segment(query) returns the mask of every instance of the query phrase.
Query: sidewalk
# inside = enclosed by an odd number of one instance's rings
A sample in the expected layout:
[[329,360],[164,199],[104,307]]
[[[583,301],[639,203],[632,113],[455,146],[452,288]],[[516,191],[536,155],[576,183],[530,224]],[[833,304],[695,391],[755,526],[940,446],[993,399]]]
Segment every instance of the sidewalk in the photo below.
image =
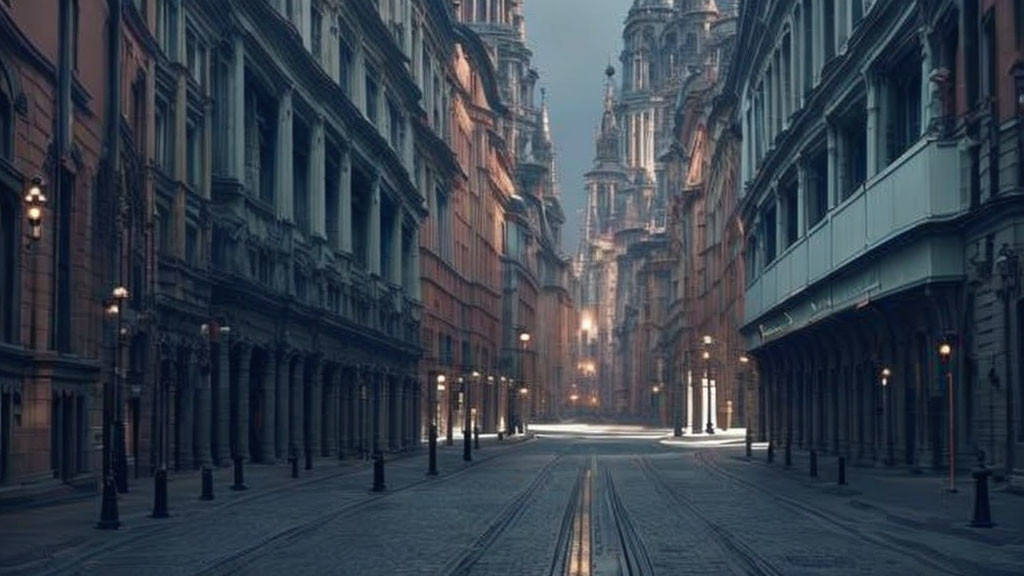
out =
[[968,526],[974,515],[975,483],[970,474],[959,470],[955,482],[957,492],[950,492],[947,473],[928,471],[913,475],[907,467],[875,465],[846,465],[846,486],[838,485],[838,457],[818,455],[818,478],[809,477],[810,452],[793,450],[791,468],[785,468],[785,450],[776,450],[774,464],[767,464],[766,444],[755,444],[752,458],[747,462],[743,448],[715,450],[709,458],[708,465],[715,465],[779,499],[820,510],[823,515],[881,541],[916,549],[950,563],[969,568],[996,566],[1011,567],[1024,565],[1024,498],[1007,490],[1004,484],[989,484],[993,528],[976,528]]
[[[300,461],[298,480],[291,478],[291,468],[287,462],[270,465],[246,465],[244,471],[246,491],[229,490],[233,482],[233,467],[213,468],[214,501],[201,501],[201,473],[197,471],[168,474],[168,497],[169,519],[151,519],[155,481],[149,476],[129,480],[129,493],[118,495],[118,506],[122,528],[115,532],[94,529],[100,513],[100,496],[94,492],[91,498],[76,497],[0,512],[0,574],[32,573],[51,568],[50,562],[58,558],[62,561],[122,544],[129,539],[155,534],[184,522],[205,518],[215,521],[219,511],[239,505],[273,505],[273,498],[291,493],[297,488],[349,477],[346,486],[365,487],[368,496],[372,481],[372,461],[347,457],[344,461],[333,458],[317,458],[308,472]],[[399,475],[419,475],[426,469],[428,452],[425,444],[421,450],[386,455],[386,475],[390,483]],[[442,472],[462,467],[462,442],[446,448],[442,439],[437,449]],[[489,448],[514,445],[526,440],[520,437],[499,442],[481,435],[481,456],[487,457]],[[324,485],[325,491],[336,483]],[[262,499],[270,499],[266,502],[254,502]]]

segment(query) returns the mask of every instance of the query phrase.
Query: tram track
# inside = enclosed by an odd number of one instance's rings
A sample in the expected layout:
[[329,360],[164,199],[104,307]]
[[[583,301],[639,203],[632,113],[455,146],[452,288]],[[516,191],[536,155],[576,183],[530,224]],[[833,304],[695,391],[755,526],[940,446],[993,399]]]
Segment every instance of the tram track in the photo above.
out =
[[621,554],[619,561],[618,574],[629,576],[648,576],[654,574],[653,564],[647,549],[628,512],[619,495],[610,470],[606,468],[604,473],[605,483],[605,502],[610,512],[611,519],[614,523],[618,542],[618,550]]
[[268,552],[269,547],[277,544],[292,542],[333,522],[351,515],[372,506],[378,502],[421,487],[441,484],[460,477],[498,458],[508,449],[496,453],[491,451],[487,457],[478,460],[476,465],[465,467],[440,477],[425,477],[410,483],[364,499],[346,504],[330,512],[319,515],[307,521],[298,523],[262,538],[250,545],[206,563],[195,573],[205,575],[234,573],[242,570],[263,554]]
[[771,561],[759,554],[736,535],[724,529],[721,525],[710,518],[685,494],[672,488],[662,475],[654,467],[647,456],[636,457],[638,467],[645,476],[666,499],[698,520],[704,527],[720,550],[722,557],[736,574],[760,576],[781,576],[785,573],[777,568]]
[[480,536],[464,551],[448,562],[442,573],[451,576],[463,576],[471,573],[476,565],[501,538],[522,516],[542,486],[546,484],[558,463],[566,456],[566,451],[558,454],[542,468],[526,486],[522,489],[516,495],[489,524]]

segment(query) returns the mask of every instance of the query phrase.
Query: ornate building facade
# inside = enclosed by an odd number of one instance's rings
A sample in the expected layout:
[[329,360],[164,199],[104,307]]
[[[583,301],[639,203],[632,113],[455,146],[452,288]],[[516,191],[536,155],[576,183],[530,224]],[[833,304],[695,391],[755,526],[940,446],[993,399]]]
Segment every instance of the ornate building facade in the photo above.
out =
[[1018,3],[990,1],[851,2],[744,3],[736,62],[743,132],[741,213],[746,242],[746,283],[743,333],[748,347],[758,360],[769,441],[842,455],[857,461],[941,468],[954,461],[971,464],[980,450],[1006,474],[1021,463],[1022,417],[1019,233],[1022,208],[1022,45],[1024,14]]
[[589,383],[602,411],[632,417],[664,417],[672,399],[664,399],[667,359],[663,335],[673,292],[669,235],[666,228],[670,198],[673,192],[668,172],[671,149],[677,145],[674,129],[676,103],[686,77],[703,68],[712,27],[725,3],[707,1],[636,0],[628,13],[623,34],[621,93],[616,96],[611,82],[615,70],[610,67],[594,168],[586,176],[587,203],[582,242],[576,266],[580,277],[579,288],[578,377]]

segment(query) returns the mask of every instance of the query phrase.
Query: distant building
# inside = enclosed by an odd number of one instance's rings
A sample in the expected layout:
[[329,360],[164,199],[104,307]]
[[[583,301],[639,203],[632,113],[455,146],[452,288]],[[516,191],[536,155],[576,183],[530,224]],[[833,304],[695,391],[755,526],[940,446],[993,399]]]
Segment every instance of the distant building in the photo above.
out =
[[578,332],[578,377],[591,386],[603,412],[631,417],[666,418],[671,400],[664,397],[668,367],[663,332],[672,299],[672,270],[667,221],[671,194],[667,153],[677,144],[674,130],[675,104],[687,78],[703,68],[713,25],[730,3],[701,0],[677,2],[666,0],[636,0],[628,13],[623,34],[621,94],[615,95],[611,81],[615,69],[609,68],[601,128],[597,138],[594,168],[586,174],[587,203],[582,241],[576,264],[580,277],[578,303],[581,321],[590,329]]

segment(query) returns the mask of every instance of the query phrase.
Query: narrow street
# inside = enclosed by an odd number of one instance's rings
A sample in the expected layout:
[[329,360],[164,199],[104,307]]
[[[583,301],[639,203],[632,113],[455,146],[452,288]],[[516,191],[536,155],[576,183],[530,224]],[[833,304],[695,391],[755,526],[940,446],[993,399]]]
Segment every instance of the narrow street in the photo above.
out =
[[[323,461],[297,481],[289,478],[287,467],[253,467],[248,492],[227,491],[227,474],[218,475],[217,501],[204,502],[172,489],[172,517],[161,521],[125,511],[125,529],[116,532],[94,531],[89,520],[97,503],[80,501],[0,514],[0,541],[17,545],[19,532],[47,546],[35,557],[0,552],[0,574],[454,574],[886,574],[1013,574],[1024,560],[1024,498],[996,490],[992,502],[997,527],[981,535],[966,528],[973,493],[967,481],[956,495],[942,493],[942,477],[868,468],[851,468],[848,486],[837,486],[823,458],[819,478],[811,480],[799,458],[788,471],[779,459],[769,466],[759,445],[749,462],[737,432],[672,439],[670,433],[623,426],[533,426],[534,439],[500,443],[489,437],[470,463],[463,462],[460,445],[439,448],[439,477],[425,476],[425,452],[389,461],[386,492],[370,493],[371,470],[363,465]],[[46,524],[63,527],[48,540],[26,529]]]

